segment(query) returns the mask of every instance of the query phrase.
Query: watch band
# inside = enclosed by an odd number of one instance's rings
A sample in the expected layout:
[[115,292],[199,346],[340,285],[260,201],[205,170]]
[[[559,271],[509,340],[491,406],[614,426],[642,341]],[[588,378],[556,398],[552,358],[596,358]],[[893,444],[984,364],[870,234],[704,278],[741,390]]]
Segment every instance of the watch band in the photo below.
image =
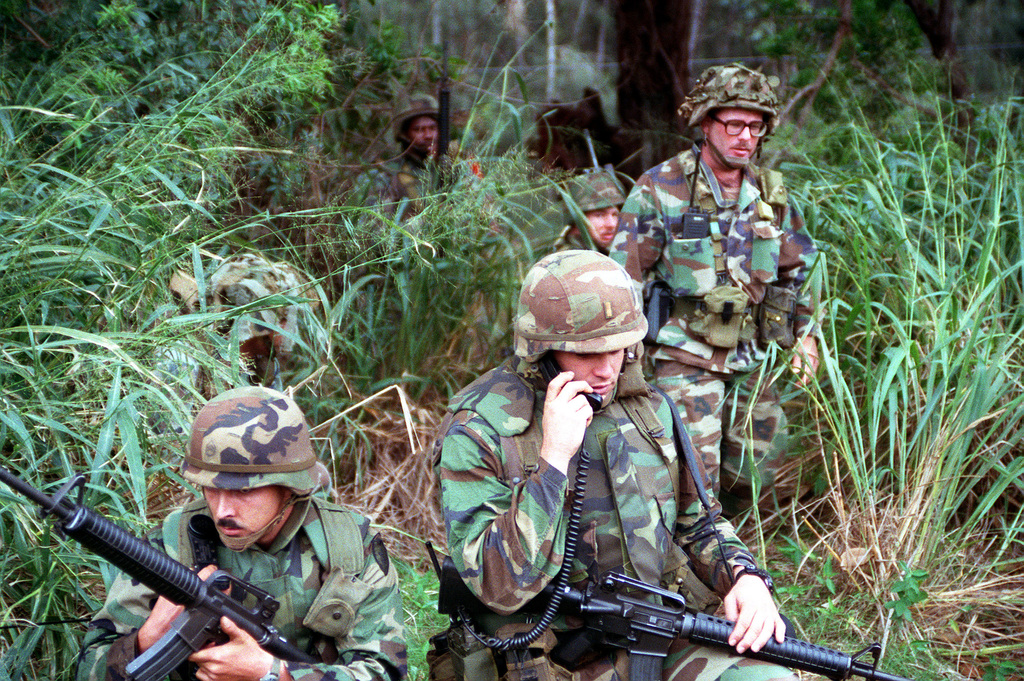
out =
[[774,582],[770,574],[765,570],[756,566],[742,565],[735,575],[737,579],[744,574],[748,574],[759,578],[764,582],[770,593],[774,594]]
[[[259,681],[279,681],[284,665],[284,661],[275,659],[271,663],[270,669]],[[275,673],[275,666],[277,670]]]

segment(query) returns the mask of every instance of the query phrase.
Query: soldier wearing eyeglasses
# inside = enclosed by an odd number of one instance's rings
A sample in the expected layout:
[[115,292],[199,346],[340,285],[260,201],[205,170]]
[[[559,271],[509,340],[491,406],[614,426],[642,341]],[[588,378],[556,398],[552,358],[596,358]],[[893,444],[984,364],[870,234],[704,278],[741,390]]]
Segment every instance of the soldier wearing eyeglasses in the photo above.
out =
[[698,143],[642,174],[625,203],[610,254],[644,288],[655,383],[676,400],[724,507],[734,514],[769,496],[786,497],[796,491],[780,474],[786,468],[787,422],[766,358],[785,353],[802,386],[817,369],[815,264],[818,251],[787,191],[780,172],[760,168],[754,163],[763,139],[777,126],[779,79],[738,64],[707,68],[679,110],[685,121],[701,133]]

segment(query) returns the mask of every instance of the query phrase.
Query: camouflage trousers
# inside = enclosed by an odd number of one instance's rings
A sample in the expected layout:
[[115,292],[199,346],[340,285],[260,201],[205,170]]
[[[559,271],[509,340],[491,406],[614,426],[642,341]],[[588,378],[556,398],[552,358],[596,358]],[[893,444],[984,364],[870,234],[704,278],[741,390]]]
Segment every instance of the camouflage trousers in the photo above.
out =
[[788,446],[787,421],[776,386],[767,383],[760,371],[733,375],[716,373],[670,360],[656,360],[654,370],[654,383],[676,403],[696,451],[703,461],[726,514],[731,516],[751,507],[755,488],[760,501],[771,497],[784,498],[792,494],[775,488],[776,474],[785,462]]
[[[734,653],[702,646],[691,645],[682,640],[676,640],[672,645],[664,661],[660,681],[797,681],[797,676],[791,671],[781,666],[740,656]],[[614,664],[599,662],[586,665],[572,672],[553,665],[545,666],[541,660],[533,660],[527,669],[509,668],[501,677],[501,681],[525,681],[529,679],[544,681],[630,681],[628,653],[620,649],[614,656]],[[460,681],[455,673],[450,677],[436,676],[432,673],[430,681]],[[463,681],[497,681],[497,676],[471,679],[467,676]]]
[[796,681],[797,677],[794,673],[780,666],[747,658],[721,650],[700,646],[690,645],[683,641],[677,640],[670,649],[663,672],[663,681]]

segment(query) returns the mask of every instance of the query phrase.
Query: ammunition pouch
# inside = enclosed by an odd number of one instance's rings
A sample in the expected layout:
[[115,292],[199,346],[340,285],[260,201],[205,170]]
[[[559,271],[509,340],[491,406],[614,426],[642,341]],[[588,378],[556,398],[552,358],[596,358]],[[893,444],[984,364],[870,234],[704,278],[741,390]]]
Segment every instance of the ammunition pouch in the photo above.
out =
[[[558,641],[553,631],[549,627],[539,638],[524,649],[511,649],[499,655],[499,668],[503,666],[501,681],[572,681],[574,677],[572,673],[556,664],[551,657],[551,652]],[[506,638],[529,631],[534,625],[530,623],[513,623],[502,626],[497,632],[498,638]],[[471,681],[472,677],[468,677],[466,681]]]
[[693,572],[689,567],[684,565],[680,567],[669,581],[672,590],[685,599],[687,609],[695,612],[714,613],[722,601],[721,597],[705,585]]
[[717,286],[704,296],[703,301],[697,308],[688,324],[689,328],[702,337],[712,346],[726,348],[734,348],[742,341],[752,341],[756,336],[757,330],[748,296],[741,288],[733,286]]
[[[430,681],[573,681],[574,673],[552,661],[551,652],[558,642],[554,633],[549,629],[527,648],[496,652],[486,646],[462,625],[454,624],[447,630],[431,638],[432,645],[427,657]],[[529,623],[513,623],[500,627],[495,634],[500,638],[505,638],[528,631],[534,626]]]
[[791,349],[795,344],[796,303],[797,299],[796,292],[790,289],[774,286],[768,286],[761,304],[758,319],[760,343],[765,348],[770,342],[774,342],[784,349]]
[[674,302],[671,289],[666,282],[659,280],[651,280],[644,285],[643,298],[644,312],[648,325],[647,333],[643,340],[645,345],[655,345],[658,334],[673,312]]
[[[453,624],[447,632],[448,660],[439,659],[431,665],[430,679],[434,681],[435,664],[439,673],[443,672],[446,663],[451,669],[451,678],[455,681],[500,681],[493,652],[463,626]],[[444,676],[438,676],[439,681],[448,681]]]

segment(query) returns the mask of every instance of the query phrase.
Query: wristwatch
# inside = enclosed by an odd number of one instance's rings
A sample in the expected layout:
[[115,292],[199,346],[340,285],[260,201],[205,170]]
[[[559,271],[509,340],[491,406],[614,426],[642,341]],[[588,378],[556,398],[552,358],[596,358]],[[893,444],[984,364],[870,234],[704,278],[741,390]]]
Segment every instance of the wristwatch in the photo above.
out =
[[[279,661],[275,659],[271,664],[270,669],[259,681],[279,681],[281,671],[284,664],[283,660]],[[277,671],[274,671],[276,666]]]
[[765,570],[756,566],[742,565],[735,575],[737,579],[746,573],[759,578],[764,582],[770,593],[774,594],[774,582],[770,574]]

